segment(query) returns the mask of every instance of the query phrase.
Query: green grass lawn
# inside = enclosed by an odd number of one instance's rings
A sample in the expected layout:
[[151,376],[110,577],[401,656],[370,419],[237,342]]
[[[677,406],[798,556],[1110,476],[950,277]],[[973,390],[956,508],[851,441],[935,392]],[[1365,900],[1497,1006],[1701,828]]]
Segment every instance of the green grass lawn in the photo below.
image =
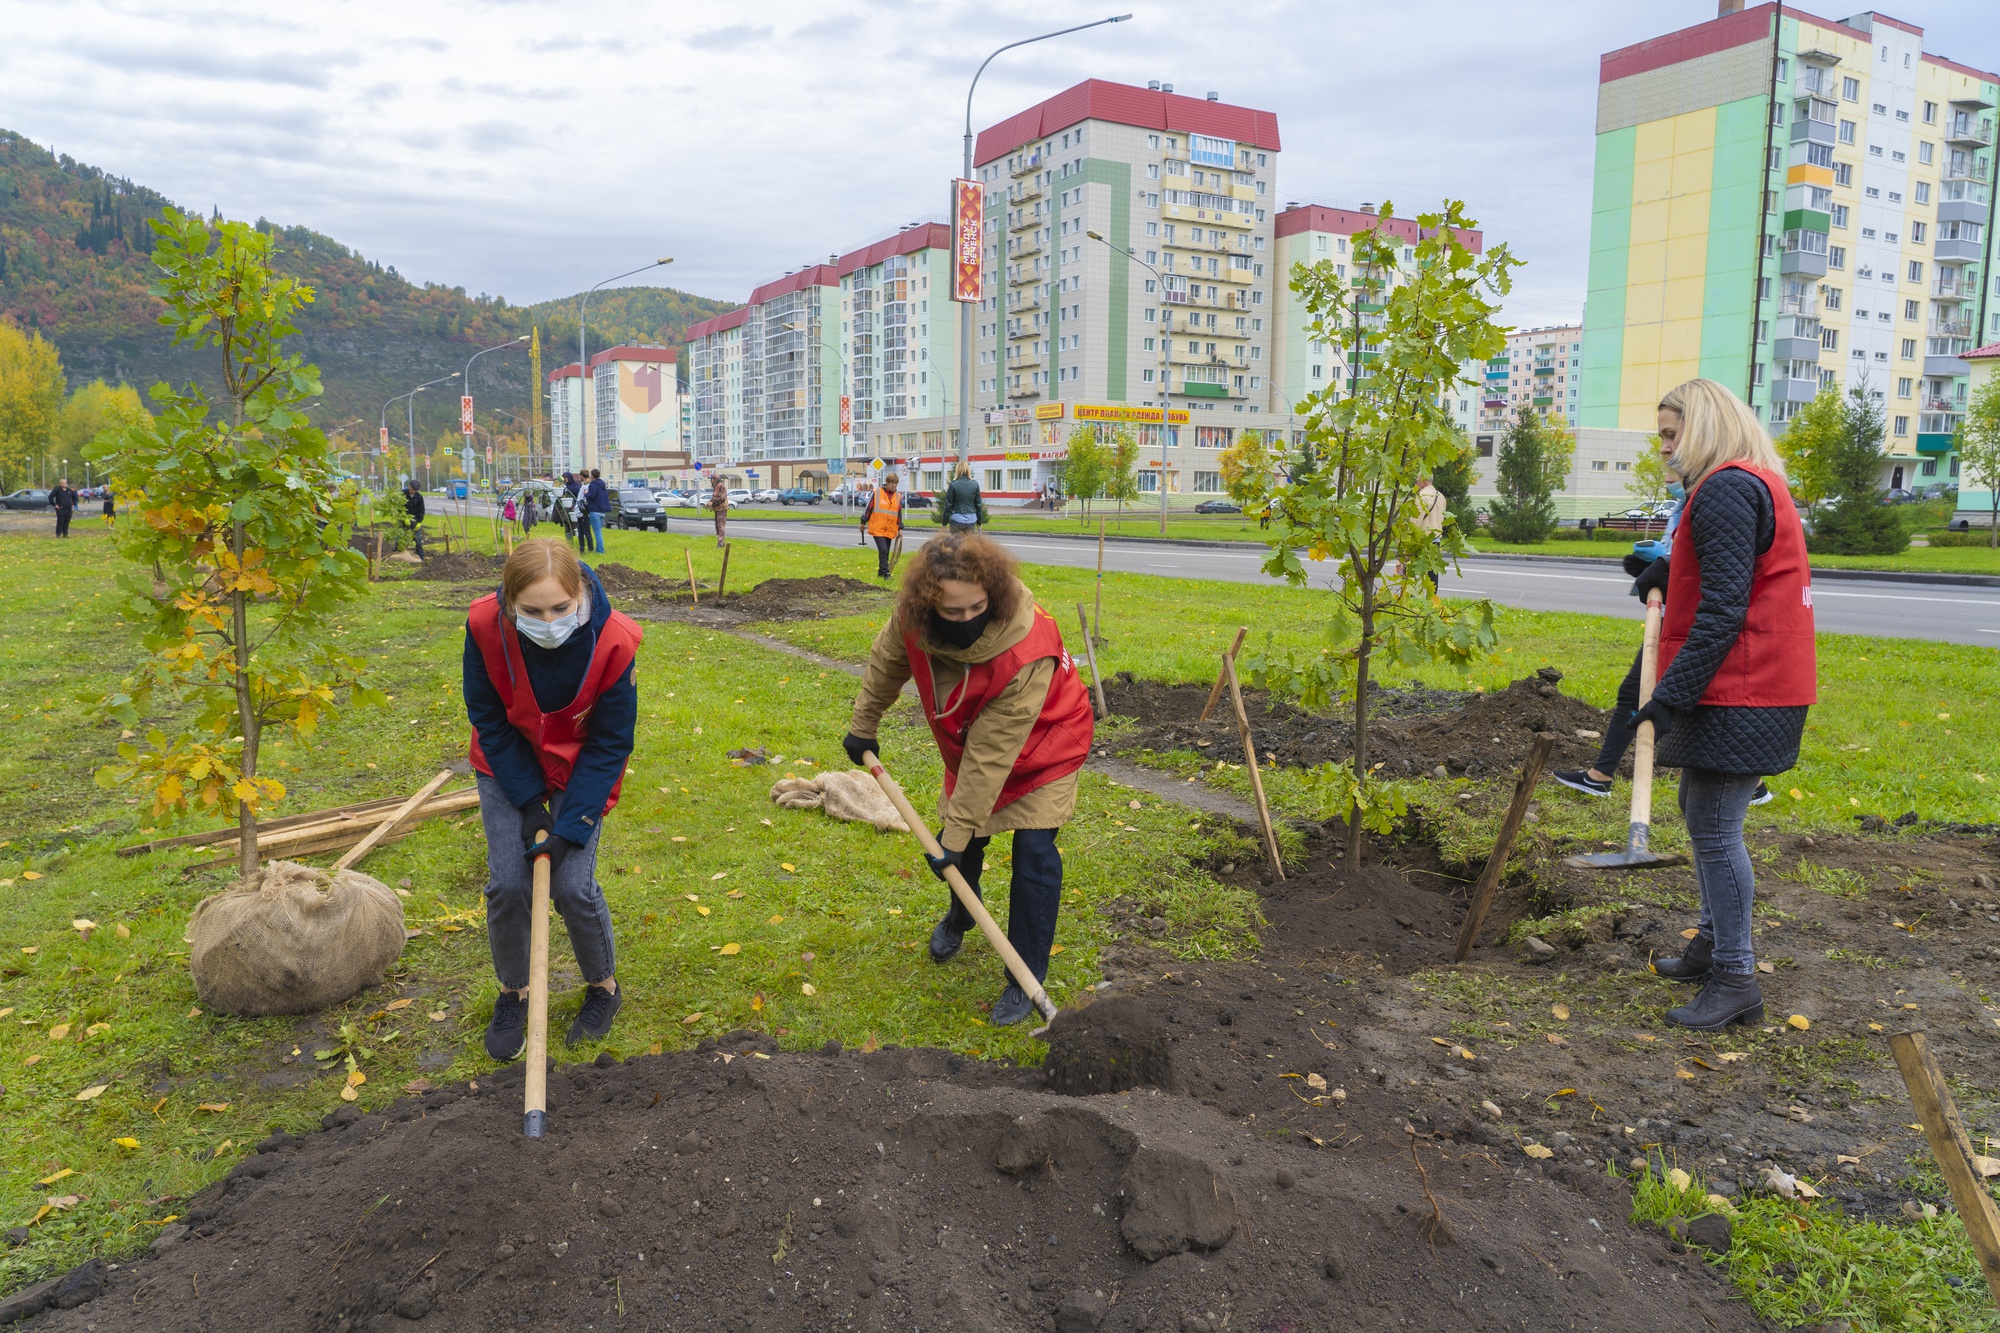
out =
[[[367,1077],[361,1105],[385,1103],[409,1080],[475,1078],[491,1068],[478,1044],[495,990],[482,929],[483,844],[477,817],[435,822],[372,856],[362,868],[406,892],[412,939],[385,986],[320,1016],[241,1020],[199,1013],[181,936],[194,905],[225,883],[220,871],[183,873],[198,851],[119,859],[113,849],[150,834],[133,796],[93,783],[119,729],[73,701],[113,683],[138,652],[107,606],[116,559],[108,541],[84,531],[64,546],[40,534],[6,538],[14,574],[1,592],[0,710],[13,742],[0,755],[0,1113],[0,1182],[8,1224],[28,1222],[52,1198],[78,1200],[41,1218],[27,1244],[0,1256],[0,1286],[145,1242],[157,1224],[273,1127],[304,1129],[337,1104],[343,1061],[316,1052],[353,1052]],[[640,659],[641,740],[600,861],[630,997],[609,1048],[627,1054],[754,1025],[791,1046],[878,1040],[1031,1060],[1039,1049],[1023,1029],[989,1029],[981,1011],[1002,983],[997,965],[976,948],[952,968],[931,966],[922,946],[944,898],[907,839],[774,807],[766,795],[776,776],[836,762],[855,688],[852,677],[717,631],[652,621]],[[1822,693],[1800,770],[1780,781],[1779,818],[1845,826],[1857,810],[1978,821],[2000,818],[2000,774],[1987,773],[1999,675],[1991,650],[1908,641],[1821,637]],[[340,625],[346,644],[369,655],[390,703],[331,725],[314,746],[267,749],[266,767],[292,787],[282,813],[407,792],[465,751],[458,680],[464,596],[446,585],[399,579],[376,586]],[[1198,869],[1206,850],[1240,836],[1086,773],[1076,820],[1064,834],[1070,876],[1050,986],[1059,1003],[1091,980],[1106,934],[1094,908],[1141,882],[1166,905],[1172,949],[1213,957],[1254,946],[1255,904]],[[1204,683],[1239,623],[1296,652],[1316,651],[1321,594],[1117,574],[1105,579],[1103,670]],[[1501,650],[1469,673],[1417,672],[1427,683],[1493,689],[1544,664],[1562,667],[1567,689],[1605,704],[1631,655],[1633,626],[1606,618],[1500,610]],[[745,541],[734,545],[729,582],[745,589],[770,576],[872,575],[873,552]],[[717,573],[713,539],[614,532],[608,559],[678,577],[690,552],[704,581]],[[906,704],[884,732],[885,756],[922,807],[935,797],[940,767]],[[858,661],[881,619],[873,613],[763,627],[794,644]],[[1024,576],[1075,641],[1076,604],[1092,597],[1091,575],[1034,566]],[[577,1004],[575,965],[558,930],[552,1027],[560,1033]],[[781,759],[769,766],[734,767],[725,751],[759,745]],[[1281,802],[1307,800],[1285,777],[1273,783]]]
[[[1809,559],[1813,568],[2000,575],[2000,551],[1982,547],[1910,547],[1900,554],[1884,556],[1814,554]],[[1477,551],[1490,554],[1530,554],[1609,558],[1619,557],[1630,549],[1630,541],[1640,534],[1619,534],[1620,540],[1555,541],[1527,544],[1502,543],[1485,536],[1472,543]]]

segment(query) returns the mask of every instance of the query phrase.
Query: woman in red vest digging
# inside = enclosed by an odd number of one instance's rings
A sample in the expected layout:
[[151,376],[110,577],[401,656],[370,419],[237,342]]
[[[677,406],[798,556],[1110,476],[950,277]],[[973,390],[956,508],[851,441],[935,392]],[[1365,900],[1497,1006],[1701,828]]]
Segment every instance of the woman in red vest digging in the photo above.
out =
[[1751,931],[1754,890],[1752,863],[1742,837],[1745,814],[1762,778],[1794,767],[1809,706],[1816,701],[1816,669],[1810,574],[1803,531],[1776,451],[1758,418],[1728,388],[1697,378],[1669,392],[1659,409],[1682,414],[1678,439],[1662,437],[1661,456],[1687,487],[1679,532],[1669,564],[1658,685],[1635,720],[1651,721],[1660,740],[1659,763],[1682,768],[1678,798],[1690,836],[1702,909],[1696,934],[1683,955],[1654,963],[1658,975],[1704,985],[1693,1000],[1666,1013],[1668,1022],[1705,1031],[1762,1019],[1764,1002],[1756,977]]
[[[1094,722],[1088,696],[1052,618],[1037,606],[1018,577],[1016,562],[1001,546],[975,533],[933,539],[914,554],[894,614],[875,639],[843,749],[858,766],[865,751],[880,749],[876,736],[880,719],[912,678],[946,768],[938,839],[945,856],[930,863],[938,879],[954,864],[977,893],[986,849],[995,833],[1013,832],[1008,938],[1036,979],[1045,979],[1061,900],[1062,864],[1056,837],[1074,811],[1078,771],[1089,754]],[[932,961],[942,964],[956,955],[973,919],[955,899],[929,940]],[[1032,1010],[1028,996],[1009,979],[989,1014],[993,1025],[1016,1023]]]
[[637,706],[634,661],[643,633],[633,620],[612,610],[599,579],[564,541],[540,537],[522,542],[504,564],[501,588],[474,601],[469,612],[463,661],[464,698],[472,728],[470,759],[476,771],[488,856],[487,918],[490,947],[501,990],[486,1035],[486,1050],[495,1060],[514,1060],[525,1046],[531,921],[532,863],[539,855],[549,855],[551,903],[562,916],[586,985],[580,1012],[566,1035],[570,1045],[606,1037],[623,1000],[614,975],[613,922],[594,872],[603,818],[615,806],[634,740]]

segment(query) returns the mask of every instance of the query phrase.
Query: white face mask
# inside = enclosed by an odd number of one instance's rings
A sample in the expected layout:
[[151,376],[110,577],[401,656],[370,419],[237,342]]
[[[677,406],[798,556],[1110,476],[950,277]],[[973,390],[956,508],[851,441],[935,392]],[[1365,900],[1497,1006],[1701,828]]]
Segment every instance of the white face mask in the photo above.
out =
[[546,649],[553,649],[562,645],[573,635],[581,621],[581,608],[549,622],[516,614],[515,622],[520,632],[536,644]]

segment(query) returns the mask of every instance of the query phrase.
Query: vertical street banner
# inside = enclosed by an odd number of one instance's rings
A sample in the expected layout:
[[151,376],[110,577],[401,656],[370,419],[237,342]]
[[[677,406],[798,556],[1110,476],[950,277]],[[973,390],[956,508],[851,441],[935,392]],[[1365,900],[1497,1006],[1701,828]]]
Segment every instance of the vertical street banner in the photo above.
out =
[[387,427],[379,427],[379,447],[382,454],[386,455],[388,451],[388,447],[389,433]]
[[851,397],[847,395],[842,395],[839,400],[839,433],[844,436],[852,434],[852,414]]
[[473,397],[468,394],[461,396],[461,428],[462,434],[469,436],[474,433],[474,416]]
[[953,299],[960,302],[978,302],[982,297],[983,225],[983,188],[978,180],[961,180],[954,181],[954,284]]

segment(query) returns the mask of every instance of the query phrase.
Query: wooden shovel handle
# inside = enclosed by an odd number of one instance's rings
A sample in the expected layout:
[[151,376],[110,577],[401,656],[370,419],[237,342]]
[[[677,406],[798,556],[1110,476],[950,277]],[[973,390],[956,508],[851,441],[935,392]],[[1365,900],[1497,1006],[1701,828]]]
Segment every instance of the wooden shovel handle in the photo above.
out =
[[[524,1132],[531,1137],[541,1137],[546,1113],[546,1077],[548,1034],[548,997],[550,884],[551,862],[547,853],[534,858],[532,878],[530,968],[524,1102]],[[549,837],[547,830],[539,830],[536,839],[538,843]]]
[[[1632,823],[1649,825],[1656,740],[1655,729],[1650,720],[1639,724],[1636,731],[1630,817]],[[1656,683],[1663,614],[1663,596],[1657,588],[1648,593],[1638,698],[1641,709],[1651,700]]]

